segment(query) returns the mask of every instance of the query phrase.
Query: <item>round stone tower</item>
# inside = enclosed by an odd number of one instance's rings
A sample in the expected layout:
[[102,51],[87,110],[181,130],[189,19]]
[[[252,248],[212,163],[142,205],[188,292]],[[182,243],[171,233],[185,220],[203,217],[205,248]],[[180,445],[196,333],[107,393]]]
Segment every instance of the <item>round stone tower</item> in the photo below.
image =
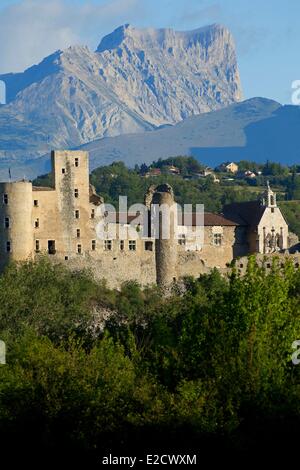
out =
[[21,261],[31,258],[33,254],[33,237],[32,214],[33,197],[32,196],[32,186],[31,182],[21,181],[20,182],[4,183],[0,183],[0,236],[1,242],[0,249],[1,269],[7,264],[9,260]]
[[177,226],[177,207],[174,200],[173,190],[170,185],[164,184],[156,187],[153,193],[152,204],[154,208],[153,212],[155,221],[155,249],[156,271],[157,284],[164,288],[170,286],[176,279],[177,249],[177,240],[176,236]]

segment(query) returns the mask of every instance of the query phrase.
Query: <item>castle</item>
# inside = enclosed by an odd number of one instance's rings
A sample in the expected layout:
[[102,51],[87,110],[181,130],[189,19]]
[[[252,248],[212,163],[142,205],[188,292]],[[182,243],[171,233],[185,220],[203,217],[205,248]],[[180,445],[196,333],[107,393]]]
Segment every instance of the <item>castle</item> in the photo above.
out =
[[[89,183],[89,160],[87,151],[52,151],[53,187],[35,187],[27,181],[0,183],[1,213],[2,223],[0,227],[1,246],[0,269],[4,268],[10,260],[21,261],[38,258],[43,253],[55,261],[64,263],[72,269],[89,268],[98,279],[105,278],[110,286],[119,287],[123,281],[136,280],[143,285],[152,284],[167,285],[184,276],[197,276],[215,267],[225,272],[232,260],[239,259],[253,253],[263,256],[278,252],[287,253],[290,244],[288,226],[276,202],[276,196],[269,186],[258,201],[232,204],[224,207],[223,214],[203,213],[203,229],[200,240],[195,221],[197,215],[193,213],[186,223],[174,207],[174,195],[169,184],[150,188],[145,197],[146,216],[137,210],[130,213],[118,213],[115,219],[111,219],[103,200]],[[152,234],[150,215],[152,207],[170,207],[166,224],[170,227],[169,237],[163,238],[161,226],[156,237]],[[99,223],[102,227],[103,237],[98,236]],[[240,268],[244,267],[244,262],[240,262]],[[150,222],[146,224],[147,216]]]

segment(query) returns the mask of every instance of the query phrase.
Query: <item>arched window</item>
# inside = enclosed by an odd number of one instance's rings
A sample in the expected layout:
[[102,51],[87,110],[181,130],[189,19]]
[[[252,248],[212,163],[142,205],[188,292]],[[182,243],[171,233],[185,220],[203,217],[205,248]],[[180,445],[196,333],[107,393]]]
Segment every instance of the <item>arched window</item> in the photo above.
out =
[[5,82],[4,82],[0,80],[0,104],[6,104],[6,86]]

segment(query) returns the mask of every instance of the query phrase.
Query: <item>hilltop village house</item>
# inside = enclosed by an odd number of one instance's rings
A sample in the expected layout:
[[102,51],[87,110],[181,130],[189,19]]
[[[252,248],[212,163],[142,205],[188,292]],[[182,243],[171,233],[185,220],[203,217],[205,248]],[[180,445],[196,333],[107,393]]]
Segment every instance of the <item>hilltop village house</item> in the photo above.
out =
[[[170,238],[163,239],[160,228],[158,239],[152,236],[151,221],[146,231],[139,213],[119,214],[115,220],[111,221],[102,199],[89,184],[89,160],[87,151],[52,151],[53,187],[35,187],[28,181],[0,183],[1,219],[0,229],[1,243],[1,269],[11,260],[20,261],[35,259],[43,254],[55,261],[64,263],[72,269],[90,268],[98,279],[105,278],[110,286],[118,286],[126,280],[136,280],[143,285],[155,283],[166,285],[186,275],[198,276],[216,266],[224,272],[233,259],[253,253],[268,254],[287,251],[289,244],[288,226],[276,202],[276,196],[269,186],[258,201],[232,204],[224,207],[223,215],[204,213],[202,240],[198,239],[195,223],[195,213],[186,227],[176,211],[172,209],[166,223],[170,223]],[[168,184],[150,188],[145,197],[145,205],[150,216],[152,204],[160,206],[165,204],[171,208],[175,205],[172,189]],[[100,239],[96,230],[100,222],[104,228],[104,236]],[[110,237],[114,228],[116,237]]]
[[234,162],[225,162],[218,166],[217,169],[222,172],[226,172],[235,174],[237,173],[239,168],[237,164]]

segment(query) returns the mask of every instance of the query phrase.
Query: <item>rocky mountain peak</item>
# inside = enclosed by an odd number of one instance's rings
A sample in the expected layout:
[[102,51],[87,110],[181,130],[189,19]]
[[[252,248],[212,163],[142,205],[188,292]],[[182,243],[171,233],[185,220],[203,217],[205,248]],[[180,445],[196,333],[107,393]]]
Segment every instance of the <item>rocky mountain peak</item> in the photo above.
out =
[[228,29],[224,26],[219,24],[215,24],[189,31],[176,31],[170,28],[158,29],[149,28],[139,29],[134,27],[129,24],[124,24],[103,38],[95,51],[101,53],[105,51],[111,51],[125,44],[135,49],[152,48],[167,49],[171,47],[186,48],[194,47],[197,43],[207,47],[217,41],[223,41],[230,44],[230,46],[234,47],[232,35]]
[[6,123],[3,143],[5,152],[12,148],[13,141],[8,138],[10,126],[12,136],[19,127],[23,149],[29,147],[46,149],[53,147],[74,147],[98,138],[151,130],[164,125],[174,124],[188,117],[225,107],[241,99],[241,88],[234,43],[230,32],[224,26],[216,24],[185,32],[170,29],[136,28],[127,23],[104,37],[95,52],[84,46],[73,46],[63,51],[58,51],[21,73],[0,75],[7,87],[7,105],[0,107],[0,123],[2,118]]

